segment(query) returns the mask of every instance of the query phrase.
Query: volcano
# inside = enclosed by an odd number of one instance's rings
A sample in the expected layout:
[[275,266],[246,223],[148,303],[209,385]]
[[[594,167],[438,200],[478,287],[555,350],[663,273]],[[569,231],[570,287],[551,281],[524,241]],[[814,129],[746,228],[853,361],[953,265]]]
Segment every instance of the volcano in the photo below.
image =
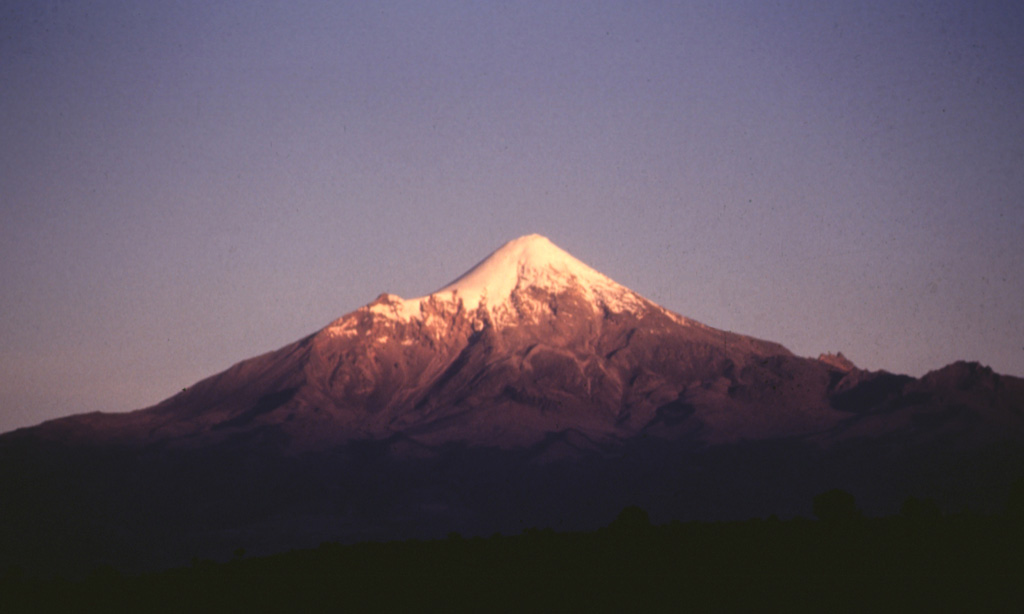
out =
[[0,436],[0,563],[71,573],[105,563],[128,569],[155,569],[200,557],[224,558],[240,547],[254,553],[340,542],[521,531],[526,528],[586,529],[602,526],[626,505],[642,505],[656,521],[807,514],[813,494],[838,486],[852,492],[868,513],[892,513],[907,496],[930,497],[947,509],[999,510],[1014,479],[1024,473],[1024,380],[997,374],[977,363],[955,363],[919,378],[859,369],[840,354],[800,358],[776,343],[713,328],[671,312],[594,270],[540,235],[511,240],[454,281],[428,296],[412,299],[386,294],[289,346],[239,363],[152,407],[124,414],[93,413],[67,417]]

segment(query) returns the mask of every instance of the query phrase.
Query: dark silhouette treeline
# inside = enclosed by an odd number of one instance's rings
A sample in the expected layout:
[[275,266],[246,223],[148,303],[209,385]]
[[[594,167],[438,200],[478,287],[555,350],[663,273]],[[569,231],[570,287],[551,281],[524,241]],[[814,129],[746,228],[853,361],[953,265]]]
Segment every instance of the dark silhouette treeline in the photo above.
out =
[[248,559],[241,547],[227,563],[196,559],[191,566],[131,577],[103,567],[81,580],[28,577],[12,567],[0,575],[0,611],[332,611],[355,610],[420,611],[424,610],[521,611],[631,611],[639,607],[693,611],[762,610],[769,606],[816,611],[880,606],[893,611],[926,609],[995,611],[1019,606],[1024,595],[1024,481],[1017,481],[1004,514],[987,516],[966,512],[944,516],[932,501],[908,498],[896,516],[865,518],[851,494],[836,489],[814,498],[815,520],[767,518],[740,522],[674,522],[655,527],[641,507],[626,507],[609,526],[591,533],[558,533],[549,529],[529,529],[519,535],[466,538],[454,532],[443,540],[353,544],[323,543],[319,548]]

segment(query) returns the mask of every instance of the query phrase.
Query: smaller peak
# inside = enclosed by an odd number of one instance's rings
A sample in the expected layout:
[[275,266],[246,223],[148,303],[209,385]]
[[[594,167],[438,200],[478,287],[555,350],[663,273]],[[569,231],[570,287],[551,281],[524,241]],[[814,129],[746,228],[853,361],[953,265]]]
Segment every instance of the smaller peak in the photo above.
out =
[[407,320],[418,312],[420,301],[417,299],[411,300],[406,300],[397,295],[389,293],[382,293],[373,301],[362,308],[373,314],[380,315],[391,318],[395,318],[403,320]]
[[923,376],[922,380],[938,385],[949,387],[958,387],[965,389],[975,386],[982,382],[986,382],[990,385],[1001,377],[990,368],[975,361],[968,361],[960,360],[929,372]]
[[827,353],[820,354],[817,360],[843,372],[849,372],[857,369],[856,365],[846,357],[844,356],[842,352],[835,353],[837,354]]
[[404,301],[400,296],[389,293],[382,293],[372,301],[368,306],[378,305],[385,304],[391,304],[396,303]]

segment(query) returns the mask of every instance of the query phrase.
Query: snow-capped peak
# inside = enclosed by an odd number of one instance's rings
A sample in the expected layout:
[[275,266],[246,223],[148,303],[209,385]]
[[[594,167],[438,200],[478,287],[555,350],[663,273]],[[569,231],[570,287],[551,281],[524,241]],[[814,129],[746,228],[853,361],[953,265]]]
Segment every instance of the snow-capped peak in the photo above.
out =
[[[405,321],[423,317],[427,304],[448,304],[470,313],[487,312],[492,323],[499,326],[515,320],[515,314],[521,312],[523,295],[519,293],[518,308],[514,308],[512,298],[518,291],[534,288],[554,293],[572,291],[582,295],[596,310],[605,309],[617,313],[661,308],[588,266],[541,235],[531,234],[509,241],[454,281],[427,296],[406,300],[394,295],[383,295],[365,308],[384,317]],[[683,321],[681,317],[670,314],[673,318]]]
[[536,287],[551,290],[574,288],[582,289],[586,294],[620,295],[633,293],[591,268],[557,246],[545,237],[538,234],[531,234],[508,242],[457,279],[433,294],[438,295],[451,294],[461,300],[464,308],[471,311],[477,309],[482,302],[494,307],[506,301],[517,287]]

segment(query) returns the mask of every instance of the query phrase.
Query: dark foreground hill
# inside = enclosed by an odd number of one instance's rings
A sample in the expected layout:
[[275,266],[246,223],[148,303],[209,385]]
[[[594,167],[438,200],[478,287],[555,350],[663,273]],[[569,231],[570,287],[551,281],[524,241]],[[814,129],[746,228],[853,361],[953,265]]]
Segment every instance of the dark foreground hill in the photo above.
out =
[[672,313],[591,269],[540,236],[513,240],[434,295],[409,300],[387,294],[305,338],[212,376],[153,407],[125,414],[80,414],[0,436],[0,567],[13,564],[38,573],[83,573],[103,564],[130,571],[181,565],[196,556],[226,561],[239,547],[261,555],[323,543],[439,537],[455,530],[467,536],[519,533],[529,526],[564,531],[595,530],[626,505],[641,505],[656,522],[807,515],[813,494],[838,486],[855,494],[869,515],[892,514],[907,495],[932,498],[947,512],[1001,510],[1013,480],[1024,474],[1024,382],[973,363],[955,363],[919,378],[860,370],[840,356],[799,357],[775,343],[712,328]]
[[941,516],[919,501],[919,507],[905,505],[901,516],[876,519],[828,517],[823,521],[769,519],[727,523],[673,523],[652,527],[641,508],[626,508],[610,526],[587,534],[530,529],[520,535],[468,539],[454,533],[444,540],[341,545],[327,542],[317,548],[252,559],[240,550],[229,563],[194,560],[189,567],[129,577],[110,569],[99,569],[80,581],[37,580],[10,573],[0,579],[0,610],[62,611],[100,608],[104,611],[425,611],[636,611],[723,611],[781,609],[788,611],[939,610],[999,611],[1016,608],[1024,594],[1024,526],[1019,519],[970,515]]

